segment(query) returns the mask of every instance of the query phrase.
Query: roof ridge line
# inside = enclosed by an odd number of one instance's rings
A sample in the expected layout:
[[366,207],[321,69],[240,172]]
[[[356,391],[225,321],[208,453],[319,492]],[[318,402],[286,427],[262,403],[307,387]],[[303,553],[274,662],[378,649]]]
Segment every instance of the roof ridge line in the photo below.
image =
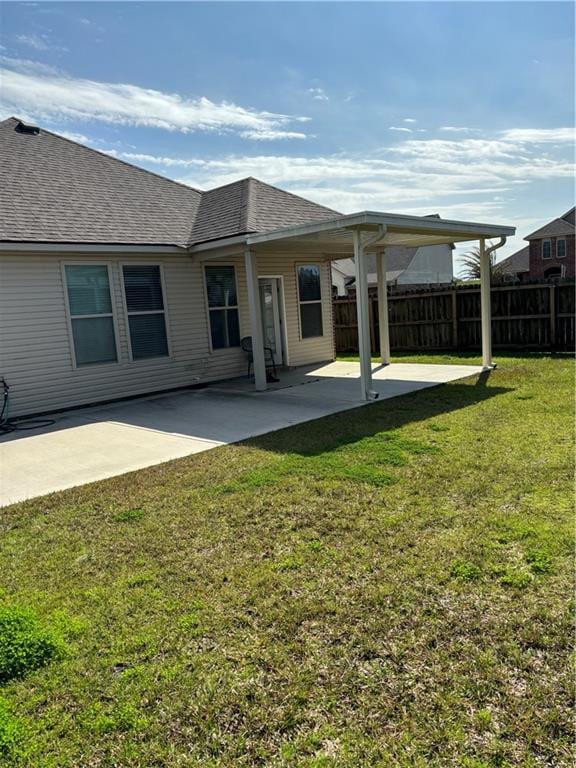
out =
[[240,231],[248,231],[250,227],[249,226],[252,210],[252,177],[247,177],[241,187],[241,197],[239,223]]

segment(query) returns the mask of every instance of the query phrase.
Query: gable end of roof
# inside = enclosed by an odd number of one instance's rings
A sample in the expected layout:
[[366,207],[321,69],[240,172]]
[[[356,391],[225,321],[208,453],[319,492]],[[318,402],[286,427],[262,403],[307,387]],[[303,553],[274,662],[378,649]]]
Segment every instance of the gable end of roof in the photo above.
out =
[[552,220],[542,227],[523,238],[528,241],[535,239],[550,237],[558,237],[574,234],[576,230],[575,223],[575,214],[576,208],[572,208],[560,217]]

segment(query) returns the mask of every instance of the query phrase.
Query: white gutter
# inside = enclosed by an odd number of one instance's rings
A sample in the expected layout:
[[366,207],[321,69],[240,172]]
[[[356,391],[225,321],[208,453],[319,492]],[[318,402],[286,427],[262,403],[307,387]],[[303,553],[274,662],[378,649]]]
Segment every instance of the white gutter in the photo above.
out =
[[103,244],[44,243],[32,242],[0,242],[0,252],[29,252],[52,253],[121,253],[158,254],[175,253],[184,254],[188,252],[186,248],[170,245],[165,245]]
[[493,253],[498,249],[504,246],[507,241],[507,236],[501,236],[500,241],[494,245],[490,246],[485,252],[486,255],[489,259]]
[[188,253],[193,253],[219,249],[229,246],[242,245],[246,245],[248,235],[239,235],[236,236],[210,241],[203,243],[196,244],[188,248]]

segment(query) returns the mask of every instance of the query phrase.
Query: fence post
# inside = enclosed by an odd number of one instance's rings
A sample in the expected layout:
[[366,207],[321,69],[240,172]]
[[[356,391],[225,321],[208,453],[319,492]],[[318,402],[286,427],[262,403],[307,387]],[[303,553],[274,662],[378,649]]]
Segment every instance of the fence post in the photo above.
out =
[[550,322],[550,347],[554,348],[556,345],[556,286],[553,282],[548,290],[550,291],[549,296]]
[[452,299],[452,344],[454,349],[458,350],[458,320],[457,297],[457,289],[454,287],[452,290],[451,301]]

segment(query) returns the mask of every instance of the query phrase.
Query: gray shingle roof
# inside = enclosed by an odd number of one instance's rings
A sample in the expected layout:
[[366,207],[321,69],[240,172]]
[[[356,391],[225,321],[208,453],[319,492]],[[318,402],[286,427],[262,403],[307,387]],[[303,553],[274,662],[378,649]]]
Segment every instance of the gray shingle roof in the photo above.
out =
[[574,234],[576,230],[575,225],[575,214],[576,208],[572,208],[560,217],[553,220],[534,232],[524,238],[526,240],[536,239]]
[[340,214],[336,211],[325,207],[250,177],[202,193],[202,199],[192,231],[192,242],[199,243],[246,233],[263,232],[294,225],[332,219]]
[[529,271],[529,246],[525,246],[525,247],[499,262],[497,265],[504,273],[511,274],[516,274]]
[[255,179],[248,179],[249,188],[248,223],[251,231],[264,232],[295,225],[329,220],[339,216],[339,212],[313,202],[301,197]]
[[19,121],[13,117],[0,122],[0,161],[3,177],[0,192],[0,240],[22,242],[98,243],[113,244],[161,244],[186,245],[189,240],[193,222],[202,196],[198,191],[136,167],[42,129],[37,135],[22,133],[16,130]]
[[0,193],[0,242],[19,242],[128,244],[185,246],[251,232],[264,232],[287,226],[331,219],[340,214],[335,211],[252,178],[245,179],[205,192],[201,192],[44,130],[31,134],[16,130],[19,122],[15,117],[0,122],[0,163],[4,172]]
[[248,227],[246,214],[248,187],[244,180],[211,190],[202,193],[202,198],[191,236],[191,241],[196,243],[229,237],[248,232]]
[[574,226],[576,225],[576,207],[572,207],[572,208],[560,217],[562,219],[570,224]]

